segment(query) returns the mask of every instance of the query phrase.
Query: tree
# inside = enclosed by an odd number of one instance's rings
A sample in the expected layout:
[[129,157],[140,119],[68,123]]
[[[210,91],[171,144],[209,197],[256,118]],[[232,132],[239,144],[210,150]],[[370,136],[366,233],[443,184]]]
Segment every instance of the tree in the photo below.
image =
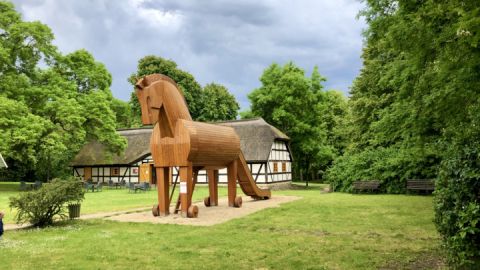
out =
[[0,2],[0,56],[2,60],[0,68],[0,126],[3,139],[0,143],[0,150],[12,165],[6,176],[12,179],[25,178],[49,179],[56,176],[68,173],[68,163],[80,149],[83,144],[89,140],[97,140],[105,144],[111,152],[121,152],[126,146],[125,139],[116,134],[115,116],[111,108],[112,95],[109,89],[111,77],[103,64],[99,63],[84,49],[62,56],[52,44],[53,35],[48,27],[38,22],[23,22],[11,3]]
[[352,88],[351,97],[351,144],[345,155],[336,161],[328,176],[329,180],[348,191],[351,179],[360,175],[366,178],[380,177],[388,192],[401,192],[406,178],[436,178],[436,223],[446,245],[450,261],[454,267],[478,268],[480,264],[480,241],[478,237],[480,230],[480,193],[478,163],[479,112],[480,60],[480,6],[478,1],[416,1],[394,0],[380,1],[368,0],[366,9],[361,12],[369,26],[365,34],[366,43],[363,53],[364,65]]
[[348,130],[349,125],[348,122],[350,116],[349,113],[348,101],[342,92],[334,90],[325,91],[323,103],[324,105],[319,113],[321,126],[326,132],[328,144],[332,146],[335,150],[335,156],[339,156],[342,155],[348,146],[349,131]]
[[[157,73],[163,74],[174,80],[182,91],[184,95],[189,108],[190,113],[193,119],[198,119],[202,106],[202,89],[200,85],[191,74],[178,68],[176,63],[174,61],[165,59],[161,57],[150,55],[151,56],[146,56],[139,60],[138,65],[137,72],[131,75],[128,80],[133,86],[138,79],[146,75]],[[135,93],[132,93],[130,101],[134,118],[140,119],[141,115],[140,107]]]
[[[194,120],[207,121],[232,120],[236,118],[239,107],[234,96],[230,94],[227,88],[221,85],[214,83],[207,84],[203,89],[191,74],[187,72],[177,68],[177,64],[173,61],[156,56],[146,56],[139,60],[137,72],[131,75],[128,80],[133,86],[139,78],[143,76],[156,73],[160,73],[169,77],[175,81],[183,93],[185,97],[191,115]],[[142,125],[140,119],[141,113],[140,107],[136,95],[133,91],[130,100],[130,104],[132,115],[131,127],[137,127]]]
[[114,111],[116,120],[116,127],[119,128],[129,128],[135,125],[133,122],[132,115],[132,109],[130,105],[130,103],[114,98],[112,100],[112,110]]
[[235,120],[239,109],[239,106],[234,96],[230,94],[227,88],[219,84],[211,83],[206,85],[203,89],[202,94],[202,106],[198,120],[201,121],[212,121],[231,120]]
[[240,112],[239,111],[240,118],[243,119],[251,119],[257,117],[259,117],[253,113],[250,109],[248,109]]
[[268,122],[276,126],[290,136],[296,177],[302,179],[317,179],[324,170],[329,166],[337,151],[334,146],[328,143],[328,125],[333,130],[334,124],[325,122],[329,119],[321,115],[329,110],[328,99],[334,103],[334,98],[327,98],[321,83],[326,80],[319,73],[316,67],[310,78],[306,77],[304,71],[291,62],[282,66],[273,64],[264,71],[260,79],[262,86],[248,94],[251,102],[251,113],[262,117]]

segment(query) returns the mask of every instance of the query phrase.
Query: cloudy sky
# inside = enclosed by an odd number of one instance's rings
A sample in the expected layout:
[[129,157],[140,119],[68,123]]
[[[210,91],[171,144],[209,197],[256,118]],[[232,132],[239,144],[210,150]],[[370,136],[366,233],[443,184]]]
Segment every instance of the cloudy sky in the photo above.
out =
[[244,0],[240,1],[150,0],[14,0],[17,9],[26,21],[38,20],[48,25],[56,36],[55,43],[64,54],[83,48],[91,52],[97,60],[104,63],[113,76],[112,92],[117,98],[128,100],[132,89],[126,80],[136,69],[138,60],[146,55],[155,55],[174,60],[180,68],[189,72],[203,85],[212,82],[224,84],[234,94],[244,110],[249,106],[247,94],[260,85],[259,78],[266,67],[274,62],[283,64],[291,60],[310,73],[317,64],[320,73],[327,78],[326,88],[341,90],[346,94],[361,65],[362,29],[366,28],[364,21],[355,17],[364,5],[357,0]]

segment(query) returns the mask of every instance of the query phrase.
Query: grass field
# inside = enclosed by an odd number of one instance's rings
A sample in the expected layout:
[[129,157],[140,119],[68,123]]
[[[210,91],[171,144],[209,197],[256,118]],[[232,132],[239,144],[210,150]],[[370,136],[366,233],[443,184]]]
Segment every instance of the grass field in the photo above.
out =
[[[124,210],[135,208],[150,207],[157,201],[157,192],[153,189],[147,192],[131,192],[129,193],[127,189],[110,189],[105,186],[101,192],[89,192],[85,193],[85,199],[82,203],[81,210],[81,214],[87,214],[101,212],[106,212]],[[10,197],[19,195],[19,182],[0,182],[0,210],[7,212],[3,223],[14,223],[15,209],[9,209],[8,205]],[[203,200],[204,197],[208,196],[208,188],[205,186],[197,186],[193,198],[195,200]],[[226,187],[219,187],[219,196],[225,196],[227,192]],[[177,198],[178,192],[178,185],[177,187],[173,198]]]
[[[0,245],[0,261],[5,269],[175,269],[183,268],[193,269],[435,269],[442,268],[442,255],[439,250],[440,241],[433,224],[432,196],[382,195],[355,195],[338,193],[320,194],[318,184],[304,190],[277,191],[272,194],[300,196],[304,199],[285,204],[278,208],[266,209],[246,217],[210,227],[199,227],[175,225],[124,223],[101,220],[91,220],[64,222],[50,228],[13,231],[7,231]],[[118,191],[105,191],[101,193],[88,194],[84,204],[101,201],[102,195],[112,204],[118,204],[119,209],[126,207],[142,207],[142,200],[150,205],[155,192],[144,194],[126,194],[138,198],[126,203],[115,196],[127,196]],[[109,205],[84,208],[85,210],[104,209]],[[200,188],[198,193],[206,192]]]

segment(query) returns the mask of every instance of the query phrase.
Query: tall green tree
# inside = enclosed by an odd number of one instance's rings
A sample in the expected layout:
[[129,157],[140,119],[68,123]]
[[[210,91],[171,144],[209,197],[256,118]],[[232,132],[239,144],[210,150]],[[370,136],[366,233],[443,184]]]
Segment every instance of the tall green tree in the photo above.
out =
[[335,166],[329,172],[330,180],[344,190],[349,190],[351,179],[363,177],[381,179],[388,192],[402,192],[406,178],[437,178],[436,205],[436,223],[446,245],[450,261],[454,266],[476,269],[480,264],[480,200],[478,140],[478,123],[480,75],[480,3],[474,0],[460,1],[420,1],[394,0],[379,1],[367,0],[367,8],[361,13],[369,24],[365,35],[366,43],[363,53],[364,65],[352,88],[351,99],[352,146],[346,154],[335,162]]
[[241,119],[251,119],[257,117],[259,117],[253,113],[250,109],[246,109],[248,110],[240,111],[239,114]]
[[135,125],[132,113],[132,109],[130,103],[113,97],[112,102],[112,109],[115,114],[116,118],[116,127],[119,128],[129,128],[137,125]]
[[[286,133],[291,139],[291,143],[294,160],[295,177],[306,180],[319,178],[321,173],[327,168],[332,161],[337,151],[333,145],[328,143],[329,131],[333,135],[333,117],[337,112],[329,115],[332,117],[326,117],[330,105],[342,101],[333,98],[334,94],[326,94],[323,90],[322,82],[325,81],[316,67],[310,77],[305,76],[305,72],[293,63],[289,62],[283,66],[274,63],[266,69],[260,79],[262,86],[248,94],[251,102],[251,114],[260,116]],[[340,108],[346,108],[343,104]]]
[[[234,96],[230,93],[226,87],[219,84],[213,83],[207,84],[203,89],[191,74],[178,68],[174,61],[165,59],[157,56],[146,56],[139,60],[137,72],[131,75],[128,80],[133,86],[137,80],[143,76],[156,73],[163,74],[173,79],[182,91],[185,97],[191,115],[194,120],[205,121],[209,121],[230,120],[235,119],[238,113],[239,106]],[[137,98],[134,92],[131,93],[130,104],[132,115],[131,127],[137,127],[142,125],[140,119],[141,113],[140,106]]]
[[[138,65],[137,72],[131,75],[128,80],[133,86],[138,79],[146,75],[157,73],[163,74],[174,80],[182,91],[184,95],[189,108],[190,113],[193,119],[198,119],[202,108],[202,88],[199,83],[195,80],[194,76],[187,72],[178,68],[176,63],[174,61],[165,59],[157,56],[150,55],[144,57],[139,60]],[[140,119],[141,114],[140,107],[138,100],[134,92],[132,92],[130,103],[132,108],[132,112],[135,118]],[[137,124],[142,122],[137,120]]]
[[115,132],[115,116],[111,108],[112,95],[109,89],[111,82],[111,76],[102,64],[95,61],[91,54],[83,50],[62,56],[52,44],[53,35],[48,27],[38,22],[23,22],[11,3],[0,1],[0,55],[2,59],[0,69],[0,127],[1,133],[0,151],[12,166],[5,174],[13,180],[25,178],[48,179],[68,172],[68,163],[86,141],[95,139],[105,144],[111,152],[118,152],[125,148],[126,141]]
[[203,89],[202,94],[202,105],[198,119],[200,121],[212,121],[231,120],[235,120],[238,113],[239,107],[238,103],[233,95],[229,93],[228,89],[224,86],[219,84],[211,83],[206,85]]

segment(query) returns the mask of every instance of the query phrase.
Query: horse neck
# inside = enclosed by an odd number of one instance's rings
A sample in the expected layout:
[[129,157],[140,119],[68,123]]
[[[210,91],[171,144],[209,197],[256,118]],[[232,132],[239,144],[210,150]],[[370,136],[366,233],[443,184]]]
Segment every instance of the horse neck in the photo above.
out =
[[185,120],[192,121],[186,102],[182,94],[176,87],[173,91],[165,91],[163,94],[163,105],[160,110],[160,114],[158,124],[160,125],[160,129],[165,136],[173,137],[175,128],[177,124],[177,121],[181,119]]

